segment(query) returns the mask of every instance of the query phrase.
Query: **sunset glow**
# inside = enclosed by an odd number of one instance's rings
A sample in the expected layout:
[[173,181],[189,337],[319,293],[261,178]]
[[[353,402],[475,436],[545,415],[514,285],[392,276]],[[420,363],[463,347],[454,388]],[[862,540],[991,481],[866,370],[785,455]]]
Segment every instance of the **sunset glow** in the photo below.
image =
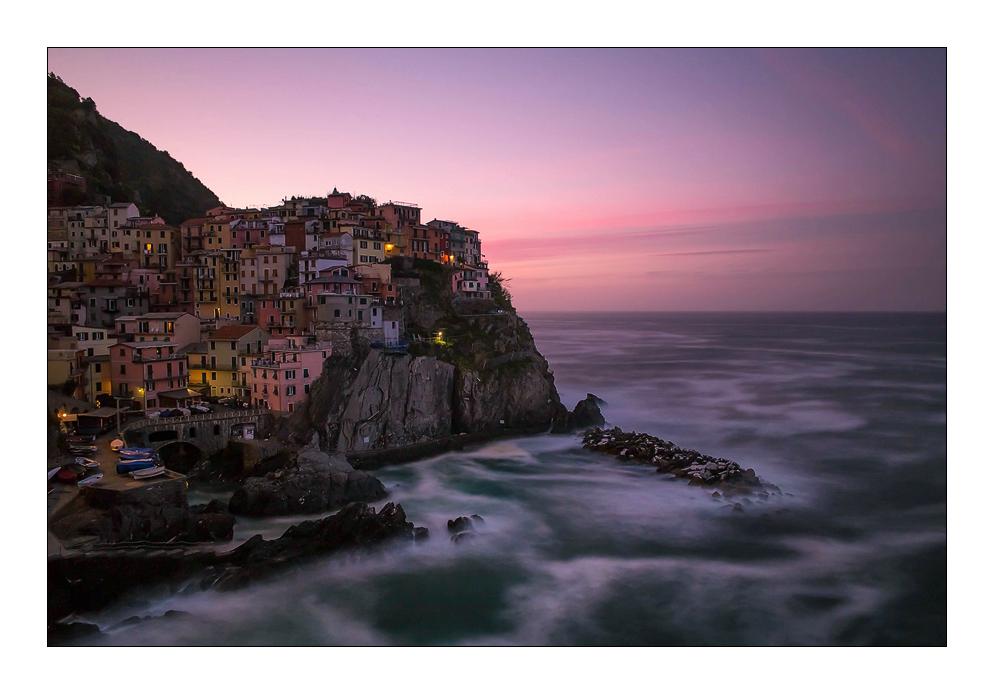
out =
[[507,277],[519,310],[944,310],[946,299],[946,50],[475,50],[51,49],[48,68],[94,102],[101,113],[171,154],[230,206],[270,206],[291,195],[322,195],[334,189],[415,202],[423,208],[422,219],[451,219],[479,231],[489,268]]

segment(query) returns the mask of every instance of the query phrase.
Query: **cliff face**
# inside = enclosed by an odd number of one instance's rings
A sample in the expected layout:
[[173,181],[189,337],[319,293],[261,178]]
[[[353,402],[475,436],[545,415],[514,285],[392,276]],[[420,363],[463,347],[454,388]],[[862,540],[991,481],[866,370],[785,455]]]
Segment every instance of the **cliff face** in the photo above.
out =
[[434,443],[443,447],[454,435],[467,434],[486,438],[510,431],[564,430],[569,416],[562,405],[546,360],[537,350],[527,325],[506,301],[501,310],[492,302],[465,302],[452,295],[449,279],[451,269],[434,263],[402,260],[395,264],[395,277],[401,292],[408,334],[432,337],[412,344],[408,355],[390,355],[358,346],[351,357],[332,357],[327,360],[321,378],[313,385],[308,405],[285,421],[281,436],[301,443],[317,430],[323,450],[362,456],[382,451],[414,449],[426,455]]
[[535,351],[532,355],[518,357],[492,369],[471,370],[457,369],[453,418],[453,427],[456,432],[495,431],[505,428],[533,428],[549,425],[562,407],[545,359]]
[[391,356],[372,350],[362,364],[353,382],[341,417],[337,447],[340,452],[359,452],[417,444],[450,435],[452,431],[452,401],[454,366],[430,357]]

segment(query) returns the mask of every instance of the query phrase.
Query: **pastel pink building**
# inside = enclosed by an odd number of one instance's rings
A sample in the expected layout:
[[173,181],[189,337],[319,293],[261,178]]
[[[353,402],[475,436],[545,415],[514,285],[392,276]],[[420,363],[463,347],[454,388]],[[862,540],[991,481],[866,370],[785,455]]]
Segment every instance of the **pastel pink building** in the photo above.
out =
[[318,347],[298,347],[288,340],[273,339],[265,346],[263,357],[251,361],[252,404],[271,409],[292,412],[303,406],[309,396],[312,383],[320,376],[324,360],[329,352]]
[[116,344],[110,348],[112,396],[132,397],[141,409],[160,407],[163,394],[169,401],[182,400],[182,393],[187,387],[188,371],[186,367],[187,359],[186,354],[178,354],[178,346],[168,342],[149,343],[125,342]]
[[452,285],[453,291],[458,296],[489,299],[491,295],[488,284],[488,272],[484,269],[466,267],[458,271],[452,275]]

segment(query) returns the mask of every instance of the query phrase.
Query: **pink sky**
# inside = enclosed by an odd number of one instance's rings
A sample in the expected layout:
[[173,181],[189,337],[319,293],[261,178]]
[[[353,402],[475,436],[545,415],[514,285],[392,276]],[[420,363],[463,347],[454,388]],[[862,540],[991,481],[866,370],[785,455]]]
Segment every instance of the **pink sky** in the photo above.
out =
[[451,219],[480,231],[489,265],[508,277],[519,310],[945,310],[946,61],[944,51],[478,50],[51,49],[48,67],[83,95],[93,97],[101,113],[172,154],[224,201],[237,206],[275,204],[285,196],[345,190],[420,204],[425,219]]

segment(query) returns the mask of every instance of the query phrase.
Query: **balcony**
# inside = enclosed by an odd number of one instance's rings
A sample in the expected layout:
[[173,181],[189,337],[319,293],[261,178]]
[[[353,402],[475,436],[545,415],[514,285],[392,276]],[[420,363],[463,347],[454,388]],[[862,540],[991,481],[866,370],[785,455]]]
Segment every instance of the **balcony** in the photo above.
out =
[[163,353],[159,354],[139,355],[137,352],[132,355],[132,363],[139,363],[163,361],[181,359],[186,359],[185,355]]

